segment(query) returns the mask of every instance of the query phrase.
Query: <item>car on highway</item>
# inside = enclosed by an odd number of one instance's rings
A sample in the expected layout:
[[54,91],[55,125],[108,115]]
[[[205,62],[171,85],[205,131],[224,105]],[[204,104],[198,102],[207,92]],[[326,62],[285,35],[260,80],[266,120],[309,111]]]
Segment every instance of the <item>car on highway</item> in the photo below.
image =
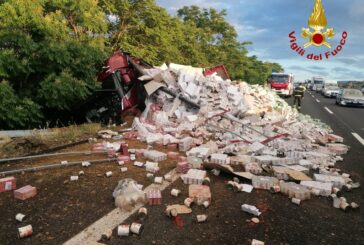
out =
[[340,88],[337,85],[333,84],[327,84],[323,87],[322,91],[322,95],[326,97],[332,98],[336,98],[337,94],[340,92]]
[[362,92],[358,89],[343,89],[342,91],[341,89],[336,98],[336,104],[344,106],[359,106],[364,107],[364,96]]

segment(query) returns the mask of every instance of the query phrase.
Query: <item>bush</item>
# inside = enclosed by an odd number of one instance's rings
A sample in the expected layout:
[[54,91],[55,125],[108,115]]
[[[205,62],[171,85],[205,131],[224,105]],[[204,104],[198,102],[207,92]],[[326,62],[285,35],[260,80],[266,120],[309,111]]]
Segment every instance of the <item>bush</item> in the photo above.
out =
[[41,121],[42,117],[41,111],[41,107],[28,98],[20,99],[14,92],[13,88],[5,81],[0,83],[0,129],[5,129],[28,128],[37,127]]

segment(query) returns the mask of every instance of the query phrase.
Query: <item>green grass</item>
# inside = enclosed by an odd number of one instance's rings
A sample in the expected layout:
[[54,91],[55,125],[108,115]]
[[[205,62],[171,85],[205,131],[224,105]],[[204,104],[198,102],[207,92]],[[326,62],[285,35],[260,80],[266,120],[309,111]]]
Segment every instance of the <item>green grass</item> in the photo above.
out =
[[0,157],[20,156],[32,153],[35,154],[41,150],[52,148],[63,145],[87,139],[91,137],[97,137],[97,132],[102,129],[101,124],[84,124],[82,125],[72,125],[67,127],[37,130],[34,130],[30,136],[20,138],[20,137],[12,139],[0,135]]

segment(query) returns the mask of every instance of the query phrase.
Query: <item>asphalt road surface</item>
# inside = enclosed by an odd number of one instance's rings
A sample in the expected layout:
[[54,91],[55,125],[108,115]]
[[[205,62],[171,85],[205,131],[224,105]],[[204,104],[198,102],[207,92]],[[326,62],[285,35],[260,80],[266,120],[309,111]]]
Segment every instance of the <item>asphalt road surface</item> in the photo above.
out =
[[[344,137],[344,143],[351,147],[348,155],[344,156],[345,160],[345,164],[341,167],[345,170],[354,171],[362,180],[364,176],[364,108],[354,107],[345,107],[336,105],[335,98],[327,98],[316,92],[312,91],[307,91],[302,102],[301,113],[310,115],[311,117],[316,118],[327,124],[333,129],[334,133],[343,137]],[[289,104],[293,105],[293,98],[285,99]]]

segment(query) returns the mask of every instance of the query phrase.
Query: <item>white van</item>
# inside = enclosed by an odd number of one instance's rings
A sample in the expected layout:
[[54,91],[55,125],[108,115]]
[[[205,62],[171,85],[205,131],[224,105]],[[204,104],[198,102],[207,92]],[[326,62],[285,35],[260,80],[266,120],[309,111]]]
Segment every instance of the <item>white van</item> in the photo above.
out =
[[321,92],[321,94],[325,96],[326,97],[336,97],[336,96],[339,92],[340,89],[339,89],[337,81],[329,80],[325,81],[324,81]]

